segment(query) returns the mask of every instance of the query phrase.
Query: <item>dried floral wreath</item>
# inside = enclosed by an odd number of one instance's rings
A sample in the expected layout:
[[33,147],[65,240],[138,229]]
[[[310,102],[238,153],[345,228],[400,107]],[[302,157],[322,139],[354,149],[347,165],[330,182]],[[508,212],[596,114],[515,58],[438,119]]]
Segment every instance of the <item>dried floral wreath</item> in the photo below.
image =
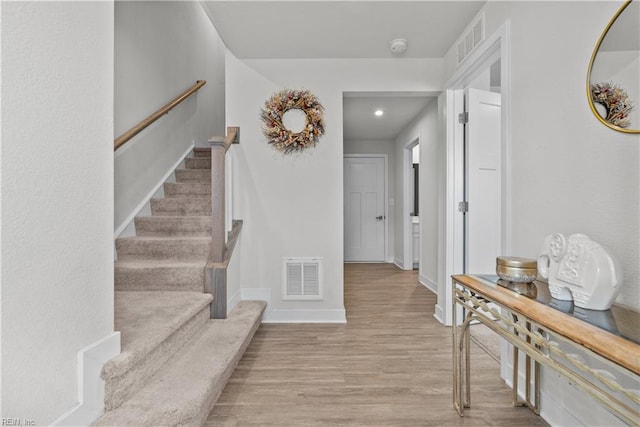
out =
[[600,83],[595,83],[591,85],[591,94],[593,102],[598,103],[604,106],[606,110],[606,115],[605,120],[610,123],[621,128],[627,128],[630,124],[629,114],[634,107],[632,102],[625,90],[609,82],[602,82]]
[[[325,124],[323,118],[324,109],[317,98],[309,90],[294,90],[284,89],[273,94],[271,98],[266,101],[260,115],[263,122],[263,133],[273,147],[285,154],[301,151],[316,144],[325,131]],[[293,109],[299,109],[303,111],[306,117],[306,125],[302,131],[295,133],[286,128],[282,122],[283,116],[286,112]]]

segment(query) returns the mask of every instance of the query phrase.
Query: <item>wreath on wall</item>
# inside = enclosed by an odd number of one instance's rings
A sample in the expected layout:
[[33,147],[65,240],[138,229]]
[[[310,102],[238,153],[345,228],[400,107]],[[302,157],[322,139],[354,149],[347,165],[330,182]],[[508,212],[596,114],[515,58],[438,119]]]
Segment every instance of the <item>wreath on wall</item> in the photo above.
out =
[[[260,115],[263,122],[263,134],[268,139],[268,143],[277,150],[285,154],[299,152],[316,144],[325,131],[325,124],[323,118],[324,109],[317,98],[309,90],[296,90],[284,89],[273,94],[265,103]],[[306,124],[300,132],[294,132],[286,128],[283,122],[283,117],[286,112],[297,108],[302,111],[306,118]]]
[[624,89],[609,82],[603,82],[599,83],[595,83],[591,85],[591,90],[592,102],[603,105],[606,111],[605,120],[610,123],[621,128],[627,128],[630,124],[629,113],[633,110],[634,106],[632,101]]

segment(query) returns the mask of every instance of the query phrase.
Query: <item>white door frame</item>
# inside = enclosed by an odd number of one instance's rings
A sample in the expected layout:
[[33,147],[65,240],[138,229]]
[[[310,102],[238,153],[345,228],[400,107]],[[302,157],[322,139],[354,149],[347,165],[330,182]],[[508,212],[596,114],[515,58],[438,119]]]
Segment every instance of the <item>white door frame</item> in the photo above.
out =
[[409,201],[414,197],[409,190],[412,177],[410,172],[412,161],[412,148],[420,144],[421,135],[417,135],[408,139],[408,142],[403,145],[403,158],[402,162],[403,176],[403,196],[402,219],[403,251],[402,268],[405,270],[413,270],[413,239],[412,222],[410,214],[412,209],[412,205]]
[[389,258],[389,251],[388,220],[389,222],[388,203],[388,154],[343,154],[343,158],[383,158],[384,162],[384,193],[383,197],[384,205],[384,212],[383,214],[385,218],[384,221],[384,261],[387,262]]
[[501,62],[501,83],[502,105],[501,121],[502,169],[501,244],[505,254],[510,253],[511,220],[510,149],[510,23],[508,19],[492,36],[488,38],[473,52],[445,85],[446,95],[446,158],[445,229],[445,283],[439,285],[435,317],[444,325],[452,325],[452,286],[451,275],[462,273],[464,268],[464,218],[458,211],[458,202],[464,201],[464,127],[458,123],[458,113],[464,111],[463,98],[463,90],[476,75],[499,58]]

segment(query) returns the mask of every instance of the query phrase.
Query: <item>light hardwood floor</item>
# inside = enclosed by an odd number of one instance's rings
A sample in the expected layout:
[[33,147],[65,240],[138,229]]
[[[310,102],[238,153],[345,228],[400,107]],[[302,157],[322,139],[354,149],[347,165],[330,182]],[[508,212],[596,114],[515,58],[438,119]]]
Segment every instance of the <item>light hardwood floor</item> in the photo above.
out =
[[473,344],[472,349],[473,371],[471,405],[462,419],[452,407],[452,370],[451,329],[443,326],[433,318],[436,296],[418,283],[417,272],[405,272],[390,264],[345,264],[345,303],[348,324],[262,324],[207,420],[206,426],[540,426],[548,425],[528,409],[511,407],[511,391],[500,378],[498,363]]

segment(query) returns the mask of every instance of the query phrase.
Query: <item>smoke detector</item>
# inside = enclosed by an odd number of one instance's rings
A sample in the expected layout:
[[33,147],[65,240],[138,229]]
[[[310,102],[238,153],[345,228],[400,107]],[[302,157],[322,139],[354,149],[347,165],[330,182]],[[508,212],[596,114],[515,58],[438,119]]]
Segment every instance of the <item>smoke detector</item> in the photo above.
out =
[[407,40],[402,38],[398,38],[391,41],[389,44],[390,51],[394,54],[401,54],[405,52],[407,48]]

